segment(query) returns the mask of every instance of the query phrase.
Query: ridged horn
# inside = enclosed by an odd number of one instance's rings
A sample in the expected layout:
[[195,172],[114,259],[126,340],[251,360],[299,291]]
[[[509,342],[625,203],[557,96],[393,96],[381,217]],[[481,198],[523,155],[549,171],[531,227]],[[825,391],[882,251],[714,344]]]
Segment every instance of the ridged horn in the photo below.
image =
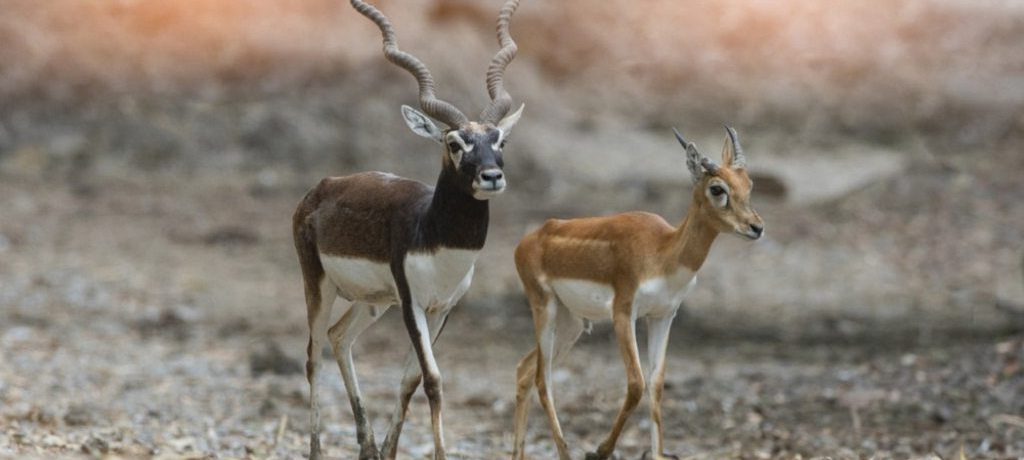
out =
[[381,31],[383,38],[384,54],[389,61],[411,73],[417,80],[419,88],[419,100],[421,109],[428,115],[453,128],[468,122],[468,118],[452,104],[437,98],[434,93],[435,83],[428,68],[416,57],[399,49],[393,28],[387,17],[378,9],[362,0],[351,0],[352,6],[360,13],[376,24]]
[[481,121],[495,123],[502,119],[510,110],[512,106],[512,100],[510,95],[504,87],[504,72],[509,63],[516,57],[517,47],[509,32],[509,24],[512,16],[518,7],[520,0],[507,0],[500,11],[497,22],[497,37],[500,48],[491,61],[486,74],[486,82],[491,101],[481,114]]
[[697,174],[696,166],[698,162],[709,175],[717,175],[719,171],[720,167],[697,150],[695,144],[686,140],[678,130],[673,127],[672,130],[676,138],[687,153],[687,163],[690,170]]
[[736,169],[742,169],[746,168],[746,158],[736,132],[735,129],[727,125],[724,125],[733,148],[733,158],[731,163],[729,166]]

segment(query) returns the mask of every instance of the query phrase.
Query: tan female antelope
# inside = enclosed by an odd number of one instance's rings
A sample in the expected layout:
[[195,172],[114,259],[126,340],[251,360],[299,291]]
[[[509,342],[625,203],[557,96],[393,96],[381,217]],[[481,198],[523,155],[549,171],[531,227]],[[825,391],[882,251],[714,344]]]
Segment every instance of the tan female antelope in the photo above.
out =
[[[488,200],[504,191],[502,149],[523,108],[509,115],[511,99],[503,84],[504,71],[517,52],[507,28],[519,0],[506,0],[498,19],[498,40],[501,47],[490,63],[486,78],[491,101],[475,123],[451,104],[435,97],[433,78],[425,65],[413,56],[398,49],[391,23],[378,9],[360,0],[351,0],[353,7],[381,28],[386,59],[412,73],[418,83],[421,112],[402,105],[403,118],[414,133],[432,139],[445,147],[441,172],[434,187],[385,173],[374,172],[324,179],[303,198],[293,216],[293,233],[304,280],[309,326],[307,377],[310,387],[311,423],[310,458],[320,458],[320,419],[317,389],[317,378],[324,338],[330,341],[344,381],[354,416],[361,459],[394,458],[408,404],[422,377],[431,412],[435,459],[446,459],[443,436],[441,377],[432,349],[450,310],[470,286],[477,254],[484,245],[488,226]],[[357,337],[392,305],[400,303],[406,328],[412,342],[412,350],[407,357],[392,425],[379,452],[363,406],[350,350]],[[332,307],[338,295],[351,303],[338,322],[327,328]],[[448,126],[440,130],[428,115]]]
[[[720,167],[703,156],[676,131],[676,136],[687,152],[687,164],[695,184],[692,203],[686,217],[678,227],[670,226],[662,217],[641,211],[605,217],[547,221],[543,227],[525,237],[515,251],[515,262],[532,310],[538,346],[523,358],[518,365],[513,459],[523,459],[529,404],[529,391],[536,384],[561,460],[570,458],[552,399],[551,379],[552,363],[567,352],[584,330],[584,320],[612,320],[629,381],[625,400],[610,433],[594,453],[587,453],[586,459],[607,459],[612,453],[626,421],[639,402],[646,385],[649,390],[652,421],[651,437],[653,458],[671,458],[663,452],[663,430],[660,403],[664,381],[665,355],[671,323],[684,297],[695,284],[695,275],[705,260],[716,236],[725,231],[754,241],[763,235],[763,222],[749,202],[752,183],[745,169],[745,158],[735,131],[729,127]],[[642,371],[635,334],[636,319],[647,319],[649,366],[646,381]]]

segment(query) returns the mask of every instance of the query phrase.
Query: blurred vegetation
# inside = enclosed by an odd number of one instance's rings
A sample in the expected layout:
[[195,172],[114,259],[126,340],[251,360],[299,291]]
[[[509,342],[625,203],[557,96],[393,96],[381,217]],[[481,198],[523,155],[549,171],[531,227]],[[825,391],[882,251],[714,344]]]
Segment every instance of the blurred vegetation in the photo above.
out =
[[[827,144],[849,137],[896,146],[910,134],[923,133],[930,147],[943,151],[995,143],[1024,126],[1024,54],[1018,51],[1024,35],[1024,9],[1014,2],[926,1],[821,2],[810,0],[776,2],[655,0],[650,2],[568,0],[559,2],[525,2],[513,28],[521,53],[512,68],[509,86],[515,98],[531,103],[530,118],[539,122],[563,114],[585,128],[596,118],[612,117],[638,128],[657,128],[680,123],[709,130],[725,119],[740,126],[797,135],[803,140]],[[362,129],[373,130],[377,112],[414,101],[414,88],[409,78],[379,57],[379,35],[343,1],[243,2],[232,0],[161,1],[157,0],[51,1],[14,0],[5,2],[0,24],[0,124],[0,156],[58,134],[63,143],[120,155],[140,166],[153,167],[181,160],[190,165],[243,165],[279,160],[301,169],[324,165],[327,151],[359,156],[361,142],[345,137]],[[482,101],[482,71],[494,47],[491,24],[496,1],[442,0],[404,4],[390,0],[379,3],[394,19],[403,47],[423,57],[438,77],[440,94],[471,110]]]
[[[645,208],[675,220],[687,203],[686,178],[666,126],[679,126],[707,149],[712,133],[718,143],[722,121],[739,127],[758,170],[758,206],[769,221],[771,241],[748,250],[723,242],[715,252],[732,261],[707,266],[707,287],[692,299],[706,327],[736,330],[735,317],[756,318],[752,327],[800,325],[798,335],[828,336],[839,330],[856,336],[890,320],[932,312],[937,324],[1000,331],[1006,323],[995,298],[1024,299],[1019,266],[1024,217],[1018,174],[1024,164],[1019,148],[1024,126],[1024,6],[1008,1],[931,0],[839,2],[789,0],[781,2],[565,0],[557,2],[525,1],[512,24],[520,55],[508,70],[507,85],[515,100],[528,104],[506,168],[517,192],[502,198],[488,250],[501,255],[481,264],[478,282],[467,300],[521,294],[507,254],[524,231],[543,219]],[[0,176],[66,181],[74,192],[102,192],[103,178],[165,172],[177,181],[205,174],[249,190],[260,201],[277,195],[284,204],[264,216],[274,223],[316,178],[376,168],[431,182],[439,161],[426,141],[408,133],[397,112],[400,104],[416,104],[413,78],[381,58],[379,31],[341,0],[251,1],[73,0],[5,1],[0,28]],[[497,48],[492,28],[498,1],[488,0],[377,1],[393,20],[402,45],[429,65],[438,81],[438,94],[472,115],[485,104],[484,69]],[[793,190],[810,194],[868,169],[866,155],[880,152],[887,170],[823,200],[787,201]],[[287,235],[281,232],[284,269],[294,272]],[[822,317],[819,330],[809,332],[804,317]],[[741,257],[750,269],[737,274],[728,267]]]

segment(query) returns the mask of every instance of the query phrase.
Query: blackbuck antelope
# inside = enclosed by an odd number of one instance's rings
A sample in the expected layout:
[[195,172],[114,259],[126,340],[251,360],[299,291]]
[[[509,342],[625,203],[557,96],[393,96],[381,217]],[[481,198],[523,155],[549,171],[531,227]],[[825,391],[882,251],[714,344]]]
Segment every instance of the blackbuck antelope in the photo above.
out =
[[[509,114],[512,102],[503,82],[504,70],[514,57],[517,48],[507,29],[519,0],[506,0],[497,20],[500,49],[492,59],[485,77],[491,101],[475,123],[451,104],[435,97],[433,79],[427,67],[412,55],[399,50],[391,23],[378,9],[360,0],[351,0],[353,7],[381,28],[386,59],[412,73],[418,83],[421,112],[402,105],[402,115],[412,131],[444,146],[441,172],[434,187],[386,173],[372,172],[324,179],[301,200],[293,216],[294,239],[304,280],[309,330],[306,373],[310,388],[311,421],[310,458],[321,457],[317,377],[325,338],[330,342],[344,381],[355,420],[361,459],[394,458],[407,407],[422,378],[431,411],[435,459],[446,459],[442,425],[442,378],[432,349],[450,310],[470,286],[477,255],[485,243],[489,216],[488,200],[505,190],[502,149],[523,108]],[[379,451],[363,405],[353,363],[352,346],[358,336],[391,306],[400,303],[411,345],[391,426]],[[327,328],[334,300],[340,296],[351,304],[334,325]],[[440,129],[428,116],[447,126]]]
[[[718,233],[732,233],[753,241],[763,236],[763,221],[750,205],[751,181],[745,169],[746,161],[735,131],[729,127],[720,167],[702,155],[676,131],[676,136],[686,152],[688,166],[695,185],[690,209],[680,225],[674,228],[658,215],[638,211],[606,217],[550,221],[523,239],[515,251],[516,266],[530,304],[536,330],[537,347],[522,359],[518,365],[513,459],[523,459],[530,391],[536,384],[541,404],[546,412],[560,459],[570,458],[552,399],[552,363],[567,352],[584,330],[584,320],[612,320],[626,371],[628,384],[626,398],[608,436],[587,459],[606,459],[611,455],[626,422],[647,388],[650,397],[652,458],[672,458],[664,453],[662,417],[660,407],[665,371],[665,356],[671,323],[684,297],[695,285],[695,274],[704,262]],[[639,317],[647,321],[649,367],[646,379],[642,370],[635,333],[635,322]]]

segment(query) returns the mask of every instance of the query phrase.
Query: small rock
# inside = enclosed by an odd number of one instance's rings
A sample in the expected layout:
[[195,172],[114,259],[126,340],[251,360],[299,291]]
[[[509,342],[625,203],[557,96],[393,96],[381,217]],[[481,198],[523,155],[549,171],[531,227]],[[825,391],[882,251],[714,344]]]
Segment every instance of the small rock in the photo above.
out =
[[96,410],[92,407],[85,405],[78,404],[70,407],[63,417],[64,422],[68,425],[73,426],[80,426],[92,424],[95,420],[94,414]]
[[278,344],[274,342],[270,342],[263,351],[255,351],[250,354],[250,370],[253,376],[257,376],[268,372],[279,375],[299,374],[303,372],[303,366],[296,360],[283,353]]
[[178,453],[184,453],[195,450],[196,439],[192,437],[182,437],[169,440],[168,445],[174,449]]
[[84,442],[81,447],[83,453],[93,455],[106,454],[109,450],[110,447],[107,441],[94,435]]
[[42,445],[46,447],[63,447],[66,443],[64,439],[58,436],[52,434],[48,434],[42,438]]
[[136,328],[144,338],[150,338],[154,336],[169,336],[180,342],[187,340],[191,333],[190,326],[186,320],[174,309],[163,309],[156,318],[151,317],[145,318],[136,322]]

